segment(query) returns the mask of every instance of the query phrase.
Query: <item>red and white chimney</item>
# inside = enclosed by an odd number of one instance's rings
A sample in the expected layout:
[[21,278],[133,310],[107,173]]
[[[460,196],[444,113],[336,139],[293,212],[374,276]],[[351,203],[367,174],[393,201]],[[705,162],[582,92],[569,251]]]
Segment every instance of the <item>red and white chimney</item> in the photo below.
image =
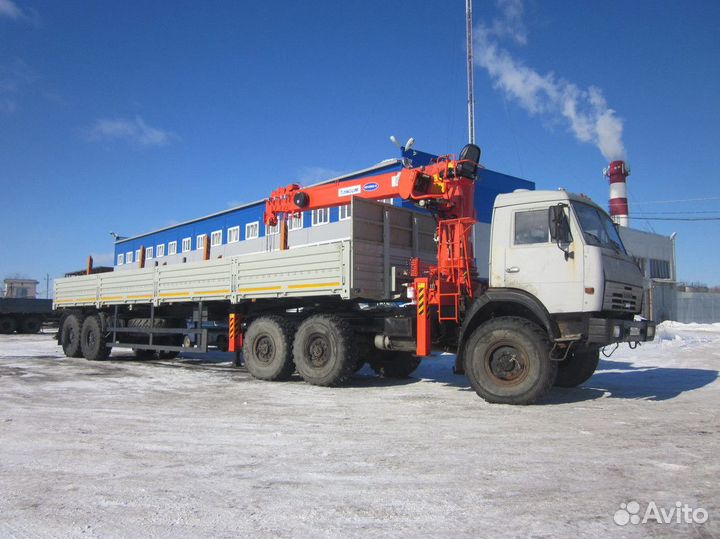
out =
[[626,165],[624,161],[618,160],[611,162],[607,168],[603,171],[605,176],[609,177],[610,187],[610,214],[614,222],[625,227],[629,226],[629,213],[627,195],[627,178],[630,174],[630,169]]

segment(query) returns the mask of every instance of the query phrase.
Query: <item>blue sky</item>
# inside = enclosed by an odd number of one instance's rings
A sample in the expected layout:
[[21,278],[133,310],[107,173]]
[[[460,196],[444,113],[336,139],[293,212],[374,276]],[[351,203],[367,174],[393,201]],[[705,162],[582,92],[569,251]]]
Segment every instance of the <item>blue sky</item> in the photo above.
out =
[[[110,263],[111,232],[134,234],[266,196],[276,186],[311,180],[364,167],[396,154],[387,136],[416,137],[418,148],[437,153],[456,153],[466,140],[464,1],[365,2],[140,2],[0,0],[0,277],[18,273],[40,278],[84,267],[86,255],[93,253],[99,263]],[[601,172],[620,136],[633,172],[629,180],[631,213],[670,217],[720,217],[720,213],[669,214],[720,210],[720,91],[720,2],[621,1],[583,2],[537,0],[475,3],[478,64],[476,68],[477,137],[487,167],[535,181],[539,188],[563,187],[588,194],[604,206],[609,190]],[[679,278],[720,285],[719,221],[634,221],[635,226],[665,234],[678,231]]]

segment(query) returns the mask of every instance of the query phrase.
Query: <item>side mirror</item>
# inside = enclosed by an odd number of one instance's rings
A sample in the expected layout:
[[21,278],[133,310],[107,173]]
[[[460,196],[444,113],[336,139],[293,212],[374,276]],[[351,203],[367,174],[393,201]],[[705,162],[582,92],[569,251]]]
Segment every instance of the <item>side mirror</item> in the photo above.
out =
[[569,243],[572,241],[569,223],[565,210],[568,204],[560,203],[549,208],[549,227],[552,240],[561,243]]
[[566,260],[572,256],[569,250],[562,244],[568,244],[572,242],[572,237],[569,222],[565,209],[569,206],[563,203],[558,203],[557,205],[549,207],[548,214],[548,221],[551,238],[557,244],[558,248],[564,252]]

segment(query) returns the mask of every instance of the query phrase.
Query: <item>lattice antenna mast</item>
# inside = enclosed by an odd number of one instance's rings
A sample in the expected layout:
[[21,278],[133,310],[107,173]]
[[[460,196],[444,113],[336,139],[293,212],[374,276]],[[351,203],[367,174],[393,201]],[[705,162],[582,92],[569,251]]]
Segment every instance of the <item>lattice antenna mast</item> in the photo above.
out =
[[466,23],[467,45],[467,104],[468,126],[468,143],[475,144],[475,112],[474,89],[473,43],[473,27],[472,4],[472,0],[466,0]]

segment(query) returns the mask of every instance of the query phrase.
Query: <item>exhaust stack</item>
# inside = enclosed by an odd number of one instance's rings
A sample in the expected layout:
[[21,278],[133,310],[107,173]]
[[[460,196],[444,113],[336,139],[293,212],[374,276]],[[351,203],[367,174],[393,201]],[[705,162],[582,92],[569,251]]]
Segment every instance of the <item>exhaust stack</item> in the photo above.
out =
[[625,227],[629,227],[629,213],[627,195],[627,178],[630,174],[630,170],[624,161],[619,160],[611,162],[603,172],[609,179],[610,187],[610,214],[614,222]]

